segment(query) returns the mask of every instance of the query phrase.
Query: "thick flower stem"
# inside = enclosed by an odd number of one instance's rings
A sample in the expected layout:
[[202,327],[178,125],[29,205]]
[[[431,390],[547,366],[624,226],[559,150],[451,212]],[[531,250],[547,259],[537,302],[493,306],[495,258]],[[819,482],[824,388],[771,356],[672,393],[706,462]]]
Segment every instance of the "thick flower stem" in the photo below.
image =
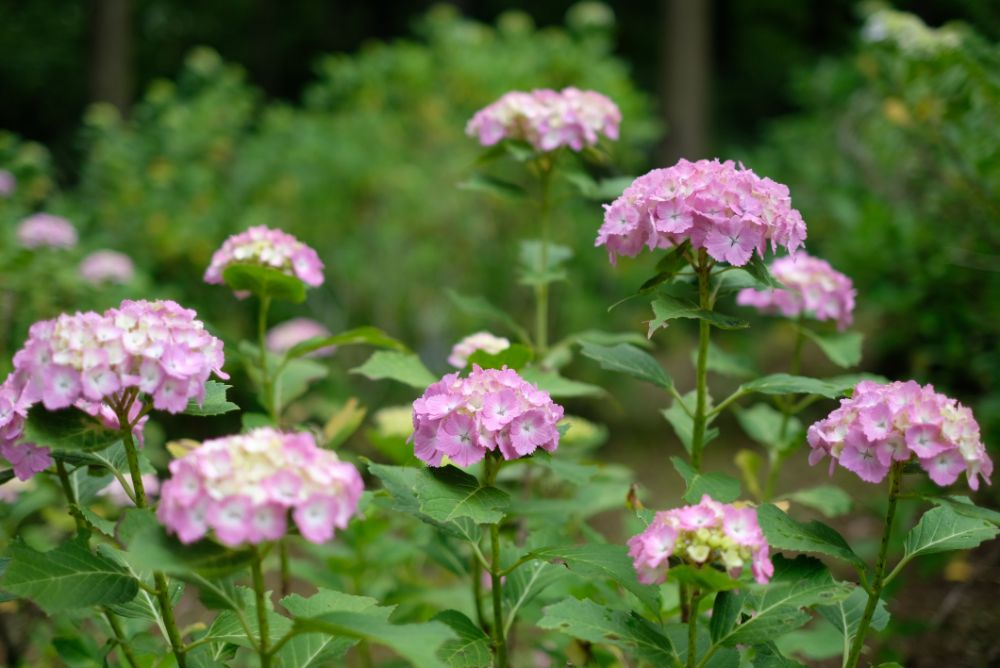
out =
[[[696,471],[700,471],[707,421],[707,374],[708,352],[710,337],[710,323],[704,319],[699,319],[699,341],[696,371],[696,405],[693,420],[691,451],[691,463]],[[701,248],[695,270],[698,278],[699,304],[701,309],[712,310],[710,287],[711,264],[709,264],[706,251]]]
[[[494,668],[507,668],[507,649],[504,631],[504,625],[502,599],[502,580],[500,558],[500,546],[499,523],[489,524],[491,549],[491,556],[489,572],[491,578],[493,618],[492,631],[493,648],[496,659]],[[484,486],[492,486],[495,482],[501,463],[495,457],[493,453],[488,453],[484,463]]]
[[258,315],[258,334],[259,356],[258,362],[260,377],[260,389],[264,406],[273,422],[277,424],[278,420],[276,399],[273,395],[272,381],[269,370],[266,341],[267,320],[271,302],[271,296],[260,296]]
[[536,334],[535,339],[537,358],[542,359],[546,353],[548,346],[549,294],[548,266],[550,252],[550,188],[552,169],[551,163],[545,163],[540,166],[539,222],[541,229],[540,254],[540,269],[543,274],[539,279],[535,286],[536,310],[535,314]]
[[888,550],[896,509],[897,501],[899,497],[903,470],[903,462],[893,462],[890,474],[890,486],[888,506],[882,539],[876,563],[875,570],[868,601],[845,663],[845,668],[857,668],[866,635],[882,592]]
[[[132,433],[133,424],[129,422],[128,413],[131,402],[123,402],[116,412],[121,428],[120,432],[125,450],[133,484],[136,506],[141,509],[148,507],[148,501],[143,482],[135,443]],[[164,573],[156,571],[153,575],[157,598],[170,644],[179,668],[186,668],[186,657],[181,635],[174,617],[167,579]]]
[[259,642],[257,646],[261,668],[270,668],[271,662],[268,611],[266,600],[266,593],[263,576],[262,561],[262,555],[257,545],[251,545],[253,558],[250,565],[255,595],[258,623]]
[[697,631],[698,609],[701,596],[696,586],[691,588],[688,623],[688,643],[686,664],[687,668],[694,668],[696,664],[697,646]]
[[279,541],[279,555],[281,583],[281,594],[283,598],[291,593],[290,588],[291,583],[290,568],[290,562],[288,546],[286,540],[283,539]]
[[69,507],[69,512],[75,521],[78,535],[83,536],[89,536],[89,526],[80,509],[72,484],[64,463],[61,459],[56,461],[56,468],[58,477]]
[[111,628],[117,643],[128,663],[133,668],[139,668],[139,664],[130,646],[127,642],[119,620],[116,615],[109,610],[104,610],[105,616]]

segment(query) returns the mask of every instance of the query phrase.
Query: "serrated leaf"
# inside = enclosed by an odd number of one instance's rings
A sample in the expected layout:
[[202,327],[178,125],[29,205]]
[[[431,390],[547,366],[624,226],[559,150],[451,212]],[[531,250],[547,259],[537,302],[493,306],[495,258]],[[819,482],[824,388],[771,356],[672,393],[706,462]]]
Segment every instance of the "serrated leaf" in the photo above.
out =
[[13,543],[9,549],[10,560],[0,586],[5,591],[31,600],[50,613],[96,605],[119,604],[131,601],[138,591],[138,581],[121,564],[107,556],[93,553],[84,545],[72,540],[48,552],[38,552],[19,542]]
[[720,329],[729,330],[741,329],[749,327],[749,323],[742,319],[702,308],[693,303],[666,295],[662,295],[652,302],[654,318],[648,322],[648,336],[652,336],[658,329],[665,327],[670,320],[677,319],[698,319],[703,320]]
[[907,561],[917,556],[942,552],[972,548],[995,537],[1000,529],[986,520],[959,514],[949,506],[939,506],[926,512],[917,524],[907,534],[904,544],[904,560]]
[[801,333],[818,345],[831,362],[843,368],[849,368],[858,365],[862,355],[863,335],[859,332],[818,333],[804,327],[800,327]]
[[241,409],[234,403],[227,400],[227,392],[232,386],[222,383],[210,380],[205,383],[205,398],[200,405],[193,400],[189,403],[183,414],[198,416],[216,416]]
[[1000,526],[1000,512],[987,508],[975,505],[969,497],[957,495],[952,496],[938,497],[923,497],[936,505],[943,505],[948,507],[958,514],[974,518],[981,519],[997,526]]
[[447,668],[447,664],[437,657],[443,644],[456,636],[447,625],[437,621],[407,624],[394,624],[370,615],[353,612],[332,612],[315,617],[294,619],[294,629],[298,633],[322,633],[336,637],[355,638],[386,646],[419,668]]
[[431,619],[445,624],[454,631],[456,638],[445,641],[438,653],[439,658],[453,668],[486,668],[492,665],[492,655],[490,647],[490,638],[473,622],[464,614],[456,610],[445,610],[436,615]]
[[304,301],[306,294],[306,284],[298,278],[287,274],[277,269],[261,265],[245,263],[231,263],[222,272],[223,283],[235,291],[248,291],[260,298],[264,297],[297,303]]
[[652,355],[628,344],[620,344],[609,347],[587,342],[582,342],[581,351],[583,355],[598,362],[601,368],[626,374],[668,390],[673,386],[672,380],[659,363]]
[[40,404],[30,409],[24,428],[23,440],[41,446],[48,447],[55,451],[77,452],[84,451],[98,451],[108,447],[120,440],[118,432],[107,429],[98,420],[83,412],[73,408],[57,411],[47,411]]
[[634,652],[636,656],[657,666],[675,665],[677,658],[673,647],[668,638],[651,623],[635,614],[603,607],[591,601],[570,598],[545,608],[543,618],[537,623],[540,628],[558,631],[587,642],[614,645]]
[[398,511],[407,513],[457,538],[474,541],[479,539],[480,529],[472,519],[465,517],[446,522],[433,518],[421,511],[417,490],[423,478],[427,473],[426,469],[412,467],[390,466],[368,463],[368,471],[381,480],[387,492],[392,496],[394,503],[393,508]]
[[377,351],[362,365],[351,370],[351,373],[359,374],[373,380],[391,379],[419,389],[424,389],[438,380],[423,364],[417,355],[409,353],[403,353],[395,351]]
[[819,511],[825,516],[831,518],[841,516],[850,512],[852,505],[852,497],[842,489],[833,485],[821,485],[816,487],[801,490],[788,494],[785,498]]
[[[251,647],[260,641],[261,633],[254,590],[244,587],[235,587],[235,593],[239,605],[237,609],[224,610],[213,621],[206,632],[205,637],[212,638],[213,642],[233,644],[243,647]],[[292,621],[274,611],[269,596],[265,598],[269,642],[272,646],[292,629]],[[247,630],[252,635],[252,639],[247,637]]]
[[808,523],[800,523],[772,504],[763,504],[758,509],[758,520],[769,545],[773,548],[825,554],[844,560],[859,568],[864,568],[865,564],[853,551],[840,534],[830,527],[818,521],[812,521]]
[[446,294],[459,310],[475,318],[490,323],[501,325],[516,336],[523,342],[530,342],[530,337],[526,330],[519,325],[506,312],[492,304],[484,298],[479,296],[472,297],[463,295],[447,289]]
[[[817,611],[839,631],[848,641],[844,644],[848,646],[850,641],[855,636],[869,599],[868,593],[862,587],[854,587],[849,596],[831,605],[816,607]],[[880,599],[877,604],[870,624],[871,628],[877,631],[881,631],[887,626],[890,616],[886,608],[885,601]]]
[[748,436],[773,454],[783,452],[791,448],[794,444],[794,439],[799,437],[803,429],[801,421],[793,416],[787,417],[767,403],[757,403],[749,408],[735,410],[738,422]]
[[676,470],[685,481],[687,488],[682,498],[688,503],[693,504],[700,502],[702,496],[706,494],[715,500],[724,503],[730,503],[739,498],[741,491],[739,482],[736,478],[720,473],[699,473],[689,464],[679,457],[671,457],[671,462]]
[[540,389],[549,393],[552,398],[557,399],[600,396],[606,393],[604,389],[598,386],[568,379],[553,371],[544,371],[536,367],[527,367],[520,372],[523,379],[535,385]]
[[719,591],[716,595],[714,602],[709,626],[711,639],[714,644],[730,633],[736,623],[740,618],[740,614],[746,596],[746,592],[734,591]]
[[[358,642],[357,638],[336,637],[321,633],[302,633],[294,636],[283,646],[275,656],[279,665],[293,666],[297,668],[308,668],[314,666],[329,666],[344,656],[348,650]],[[284,597],[280,604],[295,617],[315,617],[329,612],[340,611],[359,613],[373,616],[386,622],[394,608],[379,606],[377,600],[369,597],[357,596],[320,588],[317,593],[307,598],[296,594]]]
[[832,399],[842,396],[845,390],[841,385],[830,382],[830,379],[819,379],[780,373],[765,376],[741,385],[740,389],[745,392],[753,392],[771,395],[796,394],[813,394]]
[[419,501],[419,510],[434,519],[443,522],[449,522],[463,517],[467,517],[480,524],[496,523],[502,520],[511,499],[507,493],[495,487],[482,486],[476,478],[451,465],[442,468],[422,470],[416,481],[415,493]]
[[477,365],[484,369],[499,369],[505,366],[515,370],[520,370],[532,360],[534,356],[532,349],[522,344],[514,343],[507,348],[496,353],[490,353],[485,350],[475,350],[468,358],[466,367]]

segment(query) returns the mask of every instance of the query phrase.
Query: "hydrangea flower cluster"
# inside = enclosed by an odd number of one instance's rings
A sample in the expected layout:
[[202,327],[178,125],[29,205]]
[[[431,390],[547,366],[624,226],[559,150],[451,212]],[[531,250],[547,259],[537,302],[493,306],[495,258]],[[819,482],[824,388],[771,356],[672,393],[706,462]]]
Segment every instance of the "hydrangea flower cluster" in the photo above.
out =
[[46,213],[38,213],[24,219],[19,225],[16,232],[18,240],[23,247],[31,249],[43,247],[60,248],[74,248],[78,241],[77,231],[67,219]]
[[468,466],[482,460],[488,451],[499,451],[505,459],[510,460],[529,455],[540,447],[550,452],[557,448],[560,436],[557,424],[563,416],[563,408],[551,400],[549,394],[523,379],[513,369],[482,369],[475,364],[467,378],[460,378],[458,373],[449,374],[427,388],[423,396],[413,403],[413,441],[416,456],[430,466],[441,466],[445,455],[457,466]]
[[774,573],[768,545],[758,522],[755,507],[719,503],[705,494],[698,504],[670,510],[658,512],[645,530],[628,541],[629,551],[640,582],[647,584],[657,584],[665,581],[671,556],[683,563],[699,566],[710,564],[720,565],[733,577],[738,577],[745,565],[749,562],[755,581],[766,584]]
[[745,288],[737,294],[737,304],[754,307],[764,313],[778,313],[790,318],[807,315],[819,321],[836,320],[839,331],[843,331],[852,324],[856,292],[850,278],[832,268],[828,262],[801,252],[791,256],[783,257],[774,261],[770,269],[773,276],[788,288],[782,289],[757,290],[753,288]]
[[[294,318],[273,327],[267,334],[265,344],[268,350],[277,354],[282,354],[298,344],[312,338],[330,336],[330,331],[323,325],[313,320],[306,318]],[[311,352],[309,356],[322,357],[332,355],[336,350],[336,346],[330,346]]]
[[79,274],[85,281],[93,285],[100,285],[106,283],[126,284],[134,278],[135,269],[133,261],[125,254],[111,250],[98,250],[85,257],[79,265]]
[[751,170],[736,166],[732,161],[702,160],[693,163],[683,159],[670,168],[654,170],[638,178],[611,205],[605,205],[605,215],[595,245],[606,246],[613,265],[619,255],[635,257],[645,245],[649,249],[674,247],[689,239],[694,249],[704,248],[713,259],[736,266],[746,265],[755,249],[762,258],[769,241],[773,250],[782,245],[793,253],[806,239],[806,227],[800,213],[791,207],[788,187],[765,177],[759,177]]
[[[104,402],[131,387],[151,396],[154,408],[175,413],[183,411],[190,400],[203,401],[206,381],[212,373],[221,378],[229,378],[221,369],[224,361],[222,342],[205,331],[195,312],[170,301],[127,301],[103,314],[92,312],[60,315],[57,319],[37,322],[30,328],[28,341],[13,357],[14,370],[0,387],[0,453],[10,461],[17,475],[23,479],[45,469],[51,462],[47,449],[20,441],[26,416],[31,406],[41,402],[47,410],[58,410],[74,406],[98,418],[109,428],[118,428],[117,418]],[[128,408],[134,420],[141,408],[139,402],[135,402]],[[142,421],[135,426],[141,432]]]
[[230,236],[214,254],[204,277],[205,282],[212,284],[223,284],[223,271],[231,264],[256,264],[279,270],[289,276],[295,277],[312,287],[319,287],[324,281],[323,264],[315,250],[283,231],[256,225],[237,235]]
[[527,141],[539,151],[551,151],[565,145],[576,151],[597,143],[601,134],[613,140],[617,140],[621,118],[620,110],[610,99],[599,93],[570,87],[562,90],[540,89],[529,92],[516,91],[507,93],[495,102],[477,112],[467,124],[466,135],[477,137],[482,145],[491,146],[505,139],[515,139]]
[[510,347],[510,341],[506,338],[496,336],[486,331],[482,331],[467,336],[453,346],[447,361],[451,365],[459,369],[464,369],[468,362],[468,358],[479,349],[493,355],[497,354]]
[[244,543],[256,544],[281,538],[286,532],[289,512],[303,537],[316,544],[331,540],[336,529],[346,529],[349,518],[355,514],[363,488],[361,476],[353,465],[340,461],[333,451],[320,449],[310,433],[281,432],[272,428],[259,428],[244,434],[209,440],[183,457],[172,461],[169,467],[172,477],[161,485],[161,501],[157,511],[158,519],[185,544],[197,541],[211,531],[221,543],[234,547]]
[[936,392],[931,385],[921,386],[914,381],[880,384],[863,380],[855,387],[851,398],[841,400],[841,405],[826,418],[810,426],[806,437],[812,449],[808,462],[814,465],[829,454],[831,475],[836,462],[855,473],[864,481],[877,483],[884,479],[893,462],[917,461],[935,483],[942,486],[951,485],[964,471],[971,489],[978,489],[980,476],[989,484],[993,466],[980,437],[979,427],[970,409],[955,400]]
[[8,198],[15,192],[17,183],[16,177],[10,171],[0,169],[0,197]]

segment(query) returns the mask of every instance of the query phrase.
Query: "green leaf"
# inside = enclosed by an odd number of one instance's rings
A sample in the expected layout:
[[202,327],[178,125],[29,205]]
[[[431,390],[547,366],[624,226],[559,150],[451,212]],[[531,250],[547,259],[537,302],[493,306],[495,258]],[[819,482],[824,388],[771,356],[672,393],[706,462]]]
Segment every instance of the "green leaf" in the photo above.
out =
[[394,624],[374,616],[361,613],[340,611],[309,618],[296,617],[293,628],[296,633],[322,633],[337,637],[355,638],[386,646],[419,668],[447,668],[447,664],[437,657],[444,644],[455,637],[454,632],[444,623],[437,621],[408,624]]
[[212,416],[224,414],[233,411],[239,410],[239,406],[227,400],[227,391],[232,386],[210,380],[205,383],[205,398],[200,405],[193,400],[189,403],[183,414],[198,416]]
[[667,326],[668,321],[675,319],[696,319],[705,320],[719,329],[732,330],[745,328],[749,326],[748,322],[739,318],[701,308],[691,302],[665,295],[662,295],[652,302],[654,317],[648,324],[648,336],[652,336],[655,331]]
[[628,613],[600,606],[592,601],[569,598],[547,607],[542,618],[538,623],[539,628],[560,631],[570,636],[587,642],[614,645],[634,652],[637,657],[657,666],[669,666],[677,664],[677,657],[669,639],[658,630],[654,625],[633,612]]
[[492,665],[492,657],[490,639],[483,630],[462,613],[456,610],[445,610],[436,615],[431,619],[445,624],[455,632],[456,638],[445,641],[439,651],[438,656],[453,668],[487,668]]
[[481,486],[479,481],[474,477],[453,466],[447,466],[442,468],[422,470],[416,481],[415,491],[420,504],[420,511],[441,522],[447,522],[463,517],[467,517],[480,524],[496,523],[501,521],[510,501],[509,494],[497,488]]
[[530,342],[530,337],[525,329],[520,326],[505,312],[482,297],[473,297],[465,296],[447,289],[446,294],[459,310],[477,319],[490,323],[500,325],[526,343]]
[[519,371],[535,357],[532,349],[522,344],[515,343],[498,353],[492,354],[484,350],[476,350],[468,358],[466,367],[470,367],[475,364],[484,369],[499,369],[505,366]]
[[720,591],[716,594],[709,626],[711,639],[714,644],[729,634],[739,619],[743,604],[747,593],[736,591]]
[[527,193],[523,187],[515,183],[477,172],[457,185],[460,190],[485,193],[505,199],[513,199],[518,200],[527,197]]
[[602,578],[612,580],[631,592],[654,614],[659,614],[660,605],[658,588],[639,583],[631,560],[628,556],[626,546],[597,543],[589,543],[585,545],[570,545],[545,547],[534,550],[529,554],[540,560],[563,562],[572,571],[585,578]]
[[819,511],[825,516],[831,518],[846,515],[852,508],[852,497],[842,489],[833,485],[821,485],[816,487],[801,490],[788,494],[785,498]]
[[668,390],[673,386],[672,380],[653,356],[629,344],[620,344],[610,347],[587,342],[583,342],[581,347],[581,351],[583,355],[598,362],[602,368],[626,374]]
[[783,289],[785,286],[773,277],[766,264],[759,254],[755,252],[751,257],[748,263],[741,268],[752,277],[759,287],[765,289]]
[[306,294],[306,284],[297,277],[289,275],[278,269],[261,265],[245,263],[234,263],[227,266],[223,271],[222,276],[224,283],[235,291],[248,291],[260,298],[266,297],[294,303],[299,303],[305,300]]
[[790,449],[801,435],[803,429],[801,421],[794,417],[787,417],[767,403],[758,403],[747,409],[739,409],[735,411],[738,422],[748,436],[772,453],[781,453]]
[[314,337],[296,344],[285,353],[285,357],[289,359],[297,358],[327,347],[363,344],[404,352],[408,352],[408,348],[401,342],[375,327],[369,326],[363,326],[334,335]]
[[825,554],[844,560],[859,568],[864,568],[865,564],[853,551],[840,534],[830,527],[818,521],[812,521],[808,523],[800,523],[772,504],[763,504],[758,509],[758,519],[769,545],[773,548]]
[[549,243],[543,259],[543,242],[538,240],[523,240],[520,246],[520,283],[524,285],[533,286],[545,285],[557,281],[566,280],[567,274],[562,265],[573,257],[573,251],[568,247],[556,244]]
[[45,410],[43,406],[38,405],[30,409],[24,429],[23,440],[42,446],[48,447],[55,451],[98,451],[108,447],[120,440],[118,432],[107,429],[96,419],[77,409],[68,409],[52,412]]
[[[707,370],[723,376],[738,379],[745,379],[752,378],[758,375],[758,371],[752,362],[747,358],[726,352],[710,340],[707,361]],[[697,349],[693,349],[691,355],[692,363],[696,364],[698,354]]]
[[844,394],[844,388],[838,385],[825,380],[781,373],[765,376],[741,385],[740,389],[746,393],[753,392],[771,395],[796,394],[813,394],[832,399],[837,398]]
[[[173,575],[182,576],[197,574],[207,578],[218,578],[246,568],[252,560],[252,552],[248,550],[233,550],[210,541],[204,540],[188,545],[181,544],[174,536],[168,536],[162,526],[157,523],[151,513],[131,515],[136,524],[129,527],[130,537],[125,557],[130,566],[140,572],[160,571]],[[117,531],[122,535],[123,525]]]
[[[254,591],[245,587],[235,587],[235,593],[239,606],[235,609],[225,610],[218,615],[206,631],[206,636],[214,642],[233,644],[243,647],[251,647],[260,641],[261,634],[259,623],[256,600]],[[265,601],[268,624],[268,638],[270,646],[274,645],[293,628],[291,620],[275,612],[272,607],[270,596],[266,596]],[[248,639],[248,630],[252,638]]]
[[[693,419],[684,408],[679,399],[675,398],[670,407],[661,411],[662,415],[672,427],[688,453],[691,452],[693,433]],[[696,392],[692,391],[680,397],[689,410],[693,410],[696,404]],[[716,428],[706,428],[703,443],[707,444],[716,438],[720,431]],[[710,397],[708,409],[711,403]]]
[[640,286],[639,293],[646,293],[663,284],[672,281],[689,263],[685,255],[690,247],[690,241],[686,240],[680,245],[675,247],[662,258],[658,262],[656,266],[657,274],[646,281]]
[[[868,594],[862,587],[854,587],[849,596],[831,605],[817,606],[817,611],[839,631],[846,638],[845,647],[856,634],[869,598]],[[877,604],[874,614],[870,623],[872,628],[877,631],[881,631],[887,626],[890,616],[886,608],[885,601],[880,599]]]
[[1000,526],[1000,512],[984,507],[976,506],[969,497],[958,495],[939,497],[923,497],[936,505],[942,505],[950,508],[958,514],[987,521],[997,526]]
[[12,543],[8,553],[11,558],[0,586],[3,590],[20,597],[28,598],[50,613],[88,606],[126,603],[132,600],[138,592],[138,581],[119,562],[104,555],[111,552],[109,546],[103,546],[104,553],[93,553],[78,542],[70,541],[48,552],[38,552],[19,542]]
[[708,565],[700,567],[683,564],[669,568],[668,581],[692,585],[704,592],[722,592],[738,588],[741,583],[723,572],[715,569]]
[[905,538],[903,562],[907,562],[916,556],[956,550],[969,549],[995,537],[1000,529],[986,520],[959,514],[951,506],[939,506],[926,512],[917,524],[910,531]]
[[749,594],[744,605],[744,611],[751,616],[717,640],[722,645],[753,644],[768,642],[810,621],[811,616],[801,608],[822,604],[832,604],[849,596],[851,589],[850,585],[835,581],[827,568],[816,559],[800,555],[791,561],[778,554],[773,559],[775,574],[767,586],[755,590]]
[[325,443],[324,447],[328,449],[336,449],[355,433],[364,420],[368,410],[361,406],[356,398],[351,397],[330,416],[323,428],[322,432]]
[[[314,666],[329,666],[342,659],[348,650],[358,642],[358,638],[346,637],[336,637],[321,633],[302,633],[296,635],[283,646],[275,656],[279,665],[301,668],[308,668]],[[369,597],[357,596],[320,588],[317,593],[307,598],[294,593],[280,600],[283,607],[295,617],[313,617],[335,611],[359,613],[369,615],[386,622],[394,607],[380,607],[377,600]]]
[[605,394],[605,390],[598,386],[568,379],[562,376],[557,371],[544,371],[536,367],[526,367],[520,373],[523,379],[535,385],[540,389],[549,393],[552,398],[557,399],[600,396]]
[[393,498],[395,510],[409,514],[455,537],[467,540],[478,540],[480,532],[477,524],[467,516],[446,522],[431,517],[420,509],[421,500],[417,495],[417,490],[426,477],[430,475],[426,469],[410,467],[390,466],[368,463],[368,471],[381,480],[385,489]]
[[424,389],[438,380],[423,364],[417,355],[395,351],[377,351],[362,365],[351,370],[351,372],[362,375],[372,380],[391,379],[419,389]]
[[720,473],[699,473],[689,464],[678,456],[669,458],[675,469],[685,481],[687,488],[682,498],[688,503],[693,504],[698,503],[704,494],[721,503],[730,503],[739,498],[741,491],[739,482],[736,478]]
[[801,333],[817,344],[828,358],[835,364],[843,368],[849,368],[855,366],[860,362],[862,354],[863,335],[859,332],[826,333],[822,334],[801,326]]

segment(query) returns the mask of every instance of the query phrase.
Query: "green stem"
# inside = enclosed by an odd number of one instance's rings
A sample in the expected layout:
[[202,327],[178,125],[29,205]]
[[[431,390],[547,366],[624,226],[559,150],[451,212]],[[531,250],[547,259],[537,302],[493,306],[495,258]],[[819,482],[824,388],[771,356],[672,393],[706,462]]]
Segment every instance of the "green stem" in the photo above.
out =
[[269,668],[271,664],[271,653],[269,647],[269,631],[268,608],[266,604],[266,593],[263,576],[261,552],[256,544],[251,546],[253,558],[250,565],[255,595],[258,623],[258,633],[259,637],[258,650],[261,668]]
[[[691,449],[691,463],[696,471],[700,471],[707,420],[707,369],[708,351],[710,336],[710,323],[704,319],[699,319],[699,342],[696,375],[696,405],[693,420],[693,425]],[[699,300],[699,305],[702,309],[711,310],[710,280],[711,266],[708,261],[706,250],[700,249],[698,259],[698,264],[694,267],[698,278]]]
[[288,547],[285,539],[279,541],[280,574],[281,578],[281,590],[282,598],[290,594],[290,585],[291,581],[290,572],[290,563]]
[[874,575],[868,600],[865,610],[852,644],[844,668],[857,668],[865,638],[882,592],[889,544],[900,490],[903,470],[903,462],[893,462],[890,474],[890,482],[889,499],[882,539],[876,563]]
[[112,630],[115,640],[121,649],[131,667],[138,668],[139,664],[134,655],[131,648],[127,642],[118,617],[108,610],[104,610],[104,614]]
[[471,560],[472,586],[475,609],[479,625],[484,631],[489,629],[483,608],[482,599],[481,564],[474,554]]
[[258,315],[258,334],[259,356],[258,361],[261,385],[262,402],[273,422],[278,423],[277,408],[275,398],[273,394],[272,381],[269,373],[266,341],[267,323],[267,318],[271,302],[271,296],[260,296]]
[[[767,502],[773,498],[780,473],[785,457],[782,453],[786,450],[787,429],[791,418],[795,412],[794,407],[787,402],[782,402],[781,406],[782,418],[780,425],[777,451],[770,458],[769,469],[764,489],[762,501]],[[799,374],[801,366],[801,356],[805,338],[801,326],[801,317],[795,322],[796,337],[789,367],[789,374],[794,376]]]
[[[540,270],[547,276],[550,250],[550,188],[552,169],[551,162],[540,165],[539,221],[541,229],[540,262]],[[549,280],[539,280],[535,287],[535,298],[536,302],[535,321],[536,335],[535,340],[537,357],[540,361],[548,351],[549,290]]]
[[691,591],[689,610],[688,629],[688,637],[687,660],[686,662],[687,668],[694,668],[697,652],[697,631],[698,607],[701,596],[697,588],[693,587]]
[[[491,577],[493,618],[492,631],[494,653],[496,657],[495,668],[507,668],[507,649],[504,631],[504,623],[502,603],[502,581],[500,561],[500,548],[499,523],[489,524],[491,549],[491,557],[489,571]],[[496,460],[494,454],[489,452],[484,462],[484,486],[493,486],[500,468],[500,461]]]
[[59,480],[68,504],[70,514],[74,519],[76,526],[78,535],[83,536],[89,536],[90,533],[88,524],[82,513],[77,500],[76,495],[64,463],[60,458],[56,462],[56,468]]
[[[116,409],[117,415],[121,428],[120,432],[125,450],[133,485],[136,505],[139,509],[148,508],[148,501],[143,482],[135,443],[132,433],[133,424],[129,422],[128,412],[132,401],[122,401]],[[170,644],[179,668],[186,668],[186,655],[180,632],[174,616],[167,579],[163,572],[153,572],[156,594]]]

